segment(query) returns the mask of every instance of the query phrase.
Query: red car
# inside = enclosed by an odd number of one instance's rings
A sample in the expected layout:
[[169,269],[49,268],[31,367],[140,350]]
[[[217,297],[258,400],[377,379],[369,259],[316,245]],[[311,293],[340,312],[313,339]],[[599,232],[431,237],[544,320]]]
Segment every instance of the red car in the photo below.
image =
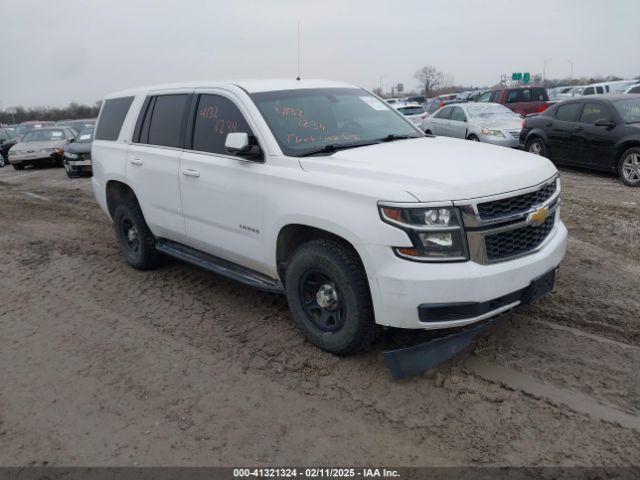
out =
[[542,112],[551,106],[547,92],[543,87],[513,87],[487,92],[477,99],[478,102],[489,102],[501,104],[524,117],[530,114],[537,114]]

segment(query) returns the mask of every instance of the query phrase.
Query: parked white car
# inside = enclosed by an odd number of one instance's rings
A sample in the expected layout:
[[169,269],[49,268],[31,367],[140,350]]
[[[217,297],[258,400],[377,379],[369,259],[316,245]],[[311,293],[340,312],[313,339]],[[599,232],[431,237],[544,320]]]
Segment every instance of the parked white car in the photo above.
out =
[[500,104],[488,103],[461,103],[446,106],[422,120],[421,129],[429,134],[470,140],[508,147],[517,148],[519,143],[519,137],[522,126],[522,117]]
[[406,104],[393,105],[394,108],[403,115],[416,126],[420,128],[423,120],[422,116],[425,112],[424,106],[417,103],[404,103]]
[[595,83],[587,86],[582,90],[581,95],[596,95],[612,93],[622,93],[630,87],[634,85],[639,81],[635,80],[623,80],[621,81],[616,81]]
[[640,93],[640,83],[633,85],[626,89],[624,93],[626,94],[630,94],[634,93],[635,94]]
[[532,154],[439,137],[427,137],[391,107],[366,90],[346,83],[306,80],[265,80],[255,81],[189,83],[140,88],[109,95],[102,105],[92,146],[93,171],[92,184],[96,200],[111,219],[124,261],[141,271],[155,267],[162,252],[264,291],[286,294],[294,322],[312,343],[335,354],[350,354],[369,346],[381,326],[415,329],[442,329],[472,324],[533,301],[549,292],[566,249],[567,231],[559,217],[560,187],[557,170],[549,160]]

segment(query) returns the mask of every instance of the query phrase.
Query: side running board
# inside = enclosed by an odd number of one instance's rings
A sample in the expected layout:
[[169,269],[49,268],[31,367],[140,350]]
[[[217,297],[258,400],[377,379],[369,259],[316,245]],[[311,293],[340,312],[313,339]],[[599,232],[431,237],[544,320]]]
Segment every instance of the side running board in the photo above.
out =
[[267,292],[281,294],[285,293],[283,287],[279,280],[275,280],[259,273],[230,262],[181,244],[165,239],[156,239],[156,249],[165,254],[200,267],[214,273]]

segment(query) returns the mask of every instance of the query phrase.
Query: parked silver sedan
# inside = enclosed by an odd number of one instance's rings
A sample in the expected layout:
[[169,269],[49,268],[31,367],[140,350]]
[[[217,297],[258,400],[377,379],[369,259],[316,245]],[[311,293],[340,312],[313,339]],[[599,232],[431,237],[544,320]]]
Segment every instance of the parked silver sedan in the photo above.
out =
[[427,134],[431,134],[471,140],[503,146],[517,148],[519,144],[519,135],[522,128],[522,117],[502,105],[493,103],[460,103],[444,106],[433,114],[423,119],[421,127]]
[[16,144],[9,150],[9,161],[16,170],[22,170],[28,165],[46,164],[51,165],[62,164],[63,153],[65,146],[74,141],[77,133],[69,127],[42,127],[30,131]]

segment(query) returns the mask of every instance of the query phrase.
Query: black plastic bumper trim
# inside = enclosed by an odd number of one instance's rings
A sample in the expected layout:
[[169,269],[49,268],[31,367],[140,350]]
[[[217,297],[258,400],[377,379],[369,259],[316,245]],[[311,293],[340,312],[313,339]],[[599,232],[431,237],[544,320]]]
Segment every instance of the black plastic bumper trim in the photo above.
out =
[[500,297],[484,302],[466,302],[442,304],[423,304],[418,307],[419,321],[426,323],[463,320],[481,316],[519,301],[523,305],[529,304],[547,294],[553,290],[557,268],[555,268],[532,281],[530,285],[524,288]]

